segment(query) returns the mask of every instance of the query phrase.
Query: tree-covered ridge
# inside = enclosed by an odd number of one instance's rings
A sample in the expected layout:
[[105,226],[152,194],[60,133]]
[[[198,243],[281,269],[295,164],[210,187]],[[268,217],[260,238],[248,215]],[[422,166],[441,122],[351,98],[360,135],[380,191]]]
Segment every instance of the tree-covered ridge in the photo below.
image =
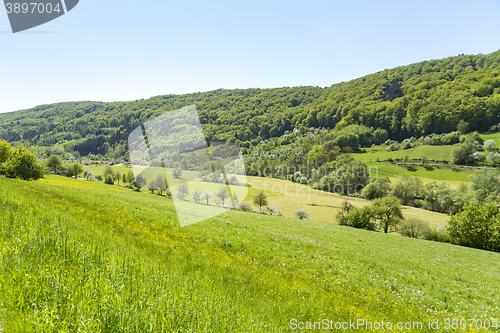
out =
[[383,71],[347,82],[336,84],[328,88],[310,87],[220,90],[182,95],[167,95],[129,102],[100,103],[90,101],[52,104],[0,115],[0,139],[32,145],[50,147],[58,143],[63,144],[66,152],[76,152],[81,155],[99,154],[114,158],[125,155],[127,150],[126,140],[131,131],[148,120],[169,111],[193,104],[197,107],[206,136],[209,141],[230,141],[245,147],[255,146],[261,141],[271,137],[277,137],[296,128],[305,134],[310,127],[340,130],[351,124],[358,124],[375,129],[385,130],[390,139],[399,140],[413,136],[450,132],[454,131],[461,120],[469,123],[469,131],[485,131],[500,123],[500,51],[487,55],[464,55],[438,60],[433,60]]

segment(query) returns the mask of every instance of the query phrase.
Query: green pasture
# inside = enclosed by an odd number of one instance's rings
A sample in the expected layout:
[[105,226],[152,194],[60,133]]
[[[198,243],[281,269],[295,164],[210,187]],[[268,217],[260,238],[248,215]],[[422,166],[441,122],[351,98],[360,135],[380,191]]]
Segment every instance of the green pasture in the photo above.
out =
[[[326,318],[340,322],[356,318],[374,322],[423,322],[423,332],[431,332],[427,325],[429,321],[450,319],[499,319],[498,304],[500,300],[500,254],[444,244],[349,228],[327,223],[235,211],[230,211],[203,222],[180,228],[173,208],[172,200],[127,188],[49,175],[45,180],[30,182],[0,178],[0,324],[6,332],[291,332],[290,321],[313,322]],[[292,196],[289,204],[303,205]],[[343,198],[328,202],[335,207]],[[323,204],[317,197],[314,204]],[[274,200],[288,196],[275,196]],[[289,187],[288,192],[297,190]]]

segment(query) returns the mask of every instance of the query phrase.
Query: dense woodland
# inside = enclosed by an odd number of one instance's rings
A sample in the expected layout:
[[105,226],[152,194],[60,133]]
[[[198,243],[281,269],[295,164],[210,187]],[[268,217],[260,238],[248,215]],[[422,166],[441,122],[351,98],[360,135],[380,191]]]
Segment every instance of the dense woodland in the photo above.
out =
[[[282,136],[286,132],[296,129],[304,135],[311,127],[332,130],[343,130],[354,124],[363,125],[381,137],[399,141],[407,138],[455,131],[460,121],[468,122],[470,131],[498,130],[500,119],[500,51],[487,55],[462,55],[439,60],[433,60],[383,71],[354,80],[333,85],[327,88],[313,87],[302,87],[269,89],[221,90],[195,94],[158,96],[145,100],[109,103],[95,102],[78,102],[51,104],[11,113],[0,114],[0,138],[15,144],[21,143],[27,146],[48,147],[47,156],[54,152],[83,156],[101,155],[110,159],[127,158],[127,139],[131,131],[148,120],[169,111],[192,104],[196,105],[208,141],[229,141],[246,148],[250,148],[269,138]],[[373,144],[374,139],[360,142],[360,146]]]

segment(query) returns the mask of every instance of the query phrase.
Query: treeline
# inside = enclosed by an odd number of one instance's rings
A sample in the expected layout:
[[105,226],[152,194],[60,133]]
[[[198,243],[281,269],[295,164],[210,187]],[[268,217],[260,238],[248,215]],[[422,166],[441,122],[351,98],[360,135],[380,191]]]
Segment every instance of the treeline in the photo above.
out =
[[372,200],[390,195],[397,197],[403,205],[407,205],[453,215],[463,210],[464,205],[468,202],[474,201],[480,204],[487,203],[496,203],[500,202],[500,181],[498,177],[498,172],[494,170],[484,170],[475,174],[470,177],[469,186],[463,185],[456,189],[451,188],[448,184],[444,182],[440,184],[436,181],[424,184],[418,177],[402,176],[394,184],[387,178],[372,178],[369,183],[363,190],[361,196],[367,199]]
[[[58,144],[63,147],[65,152],[85,156],[103,156],[113,159],[122,158],[127,159],[127,138],[131,131],[148,120],[169,111],[193,104],[197,106],[207,141],[229,141],[247,148],[258,145],[263,140],[281,136],[288,131],[296,130],[305,135],[311,127],[342,130],[350,125],[357,124],[380,131],[374,134],[377,142],[381,136],[397,141],[412,137],[454,132],[461,121],[469,123],[468,131],[480,131],[497,130],[500,122],[500,51],[487,55],[464,55],[438,60],[433,60],[383,71],[354,80],[334,85],[328,88],[310,87],[220,90],[202,93],[159,96],[144,100],[108,103],[92,102],[61,103],[41,106],[32,109],[0,115],[0,138],[11,142],[48,147]],[[359,145],[370,144],[359,135]],[[340,147],[344,142],[331,142]],[[345,140],[356,140],[352,137]]]

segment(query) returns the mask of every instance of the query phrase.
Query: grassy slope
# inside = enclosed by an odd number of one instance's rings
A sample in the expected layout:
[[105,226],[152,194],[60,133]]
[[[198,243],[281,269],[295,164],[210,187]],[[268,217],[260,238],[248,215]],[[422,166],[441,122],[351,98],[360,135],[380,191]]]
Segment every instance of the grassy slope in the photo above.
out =
[[[441,160],[451,161],[451,151],[459,144],[447,146],[436,146],[424,145],[409,149],[389,152],[385,150],[386,146],[376,146],[373,152],[368,147],[366,153],[359,153],[353,154],[354,158],[367,164],[372,170],[374,176],[391,177],[406,175],[421,177],[424,182],[435,181],[444,181],[449,184],[452,188],[457,188],[463,183],[468,182],[468,177],[474,173],[473,171],[463,171],[457,172],[447,169],[436,169],[429,171],[421,167],[417,167],[417,171],[412,172],[404,168],[391,165],[389,162],[377,162],[377,160],[384,161],[390,158],[395,159],[402,159],[406,154],[410,159],[419,159],[424,156],[431,160]],[[500,132],[495,133],[483,134],[481,136],[484,141],[492,139],[496,141],[498,146],[500,143]]]
[[329,318],[336,321],[358,318],[391,321],[423,321],[434,318],[481,318],[499,316],[500,254],[364,231],[327,224],[232,211],[208,221],[184,228],[177,228],[171,201],[161,197],[131,191],[125,188],[50,176],[47,180],[31,183],[0,178],[0,275],[1,315],[7,332],[16,332],[24,328],[35,331],[157,331],[204,331],[273,332],[286,331],[291,317],[305,322]]

